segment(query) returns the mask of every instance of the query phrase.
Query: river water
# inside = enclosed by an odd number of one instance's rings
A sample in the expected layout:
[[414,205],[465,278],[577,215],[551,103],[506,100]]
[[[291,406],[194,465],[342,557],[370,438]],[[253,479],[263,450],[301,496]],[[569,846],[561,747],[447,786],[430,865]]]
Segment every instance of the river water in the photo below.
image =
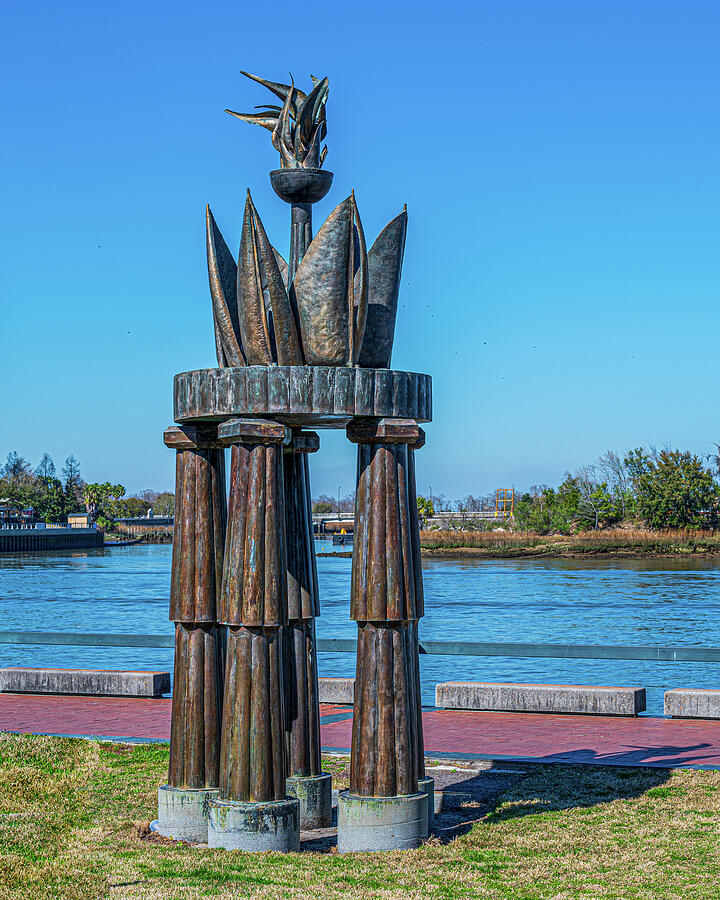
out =
[[[664,560],[643,561],[513,560],[471,561],[425,560],[423,566],[427,612],[420,625],[421,639],[477,641],[608,644],[720,646],[720,564],[714,561]],[[93,551],[0,556],[0,630],[172,633],[168,617],[171,546],[142,545]],[[474,680],[644,686],[648,691],[648,713],[662,714],[662,691],[672,687],[720,687],[718,668],[709,663],[450,657],[421,656],[423,703],[434,704],[434,684],[446,680]],[[89,648],[0,644],[0,666],[15,665],[159,669],[172,671],[172,650],[146,648]],[[320,557],[318,563],[322,614],[317,624],[318,637],[355,637],[355,625],[349,620],[350,558]],[[354,675],[355,658],[352,652],[319,655],[320,675]]]

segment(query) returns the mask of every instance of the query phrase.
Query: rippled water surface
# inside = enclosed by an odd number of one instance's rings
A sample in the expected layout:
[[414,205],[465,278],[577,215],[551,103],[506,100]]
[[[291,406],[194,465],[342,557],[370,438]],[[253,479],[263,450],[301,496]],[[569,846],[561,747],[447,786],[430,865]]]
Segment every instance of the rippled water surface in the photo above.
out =
[[[515,642],[720,646],[720,565],[713,561],[575,561],[443,561],[428,560],[423,563],[427,613],[421,623],[421,639]],[[171,546],[134,546],[97,551],[0,556],[0,630],[172,633],[167,619]],[[433,703],[435,682],[454,679],[633,685],[648,687],[648,712],[662,713],[662,691],[671,687],[718,687],[720,680],[715,664],[623,661],[531,659],[422,656],[423,702]],[[119,648],[36,647],[0,644],[0,665],[48,665],[172,669],[171,650]],[[320,637],[355,637],[355,625],[349,621],[350,559],[318,557],[322,612],[317,631]],[[353,653],[320,655],[320,675],[354,675]]]

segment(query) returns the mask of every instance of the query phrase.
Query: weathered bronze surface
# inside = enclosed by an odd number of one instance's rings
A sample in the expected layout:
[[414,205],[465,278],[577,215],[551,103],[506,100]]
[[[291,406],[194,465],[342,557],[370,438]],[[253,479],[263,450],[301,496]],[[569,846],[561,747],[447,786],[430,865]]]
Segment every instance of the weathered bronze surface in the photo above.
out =
[[390,222],[375,240],[368,254],[368,272],[369,292],[365,335],[359,359],[359,366],[369,368],[389,368],[391,360],[407,225],[407,214],[406,209]]
[[415,648],[411,622],[382,623],[361,621],[358,625],[358,647],[351,757],[350,791],[358,796],[391,796],[416,793],[418,772],[417,750],[419,745],[416,731],[418,723],[416,704]]
[[243,121],[262,126],[272,132],[272,140],[281,157],[281,168],[269,174],[276,194],[291,205],[291,235],[288,265],[271,245],[248,192],[237,268],[211,212],[207,209],[207,241],[208,267],[219,366],[263,365],[362,366],[370,368],[389,368],[390,364],[407,223],[405,208],[379,235],[368,254],[354,193],[336,207],[313,240],[312,205],[326,195],[332,183],[332,173],[320,169],[326,152],[319,149],[326,132],[325,105],[329,91],[327,79],[315,80],[313,90],[308,95],[289,85],[247,76],[269,88],[284,104],[265,105],[260,112],[244,114],[227,111]]
[[389,622],[415,620],[423,614],[422,583],[418,567],[419,533],[417,516],[410,513],[416,505],[414,490],[414,463],[409,446],[417,441],[421,431],[415,422],[383,420],[379,422],[353,424],[346,429],[349,439],[358,444],[358,467],[351,603],[351,617],[357,621]]
[[233,626],[228,628],[225,700],[223,710],[219,787],[221,799],[247,802],[280,800],[285,797],[286,762],[285,755],[283,671],[282,662],[282,630],[278,628],[252,628]]
[[315,617],[320,613],[317,572],[313,538],[308,454],[320,448],[317,433],[295,430],[284,456],[284,473],[287,545],[288,553],[288,625],[285,629],[285,686],[288,774],[292,776],[309,776],[321,774],[320,735],[317,661],[315,645]]
[[308,460],[306,455],[319,447],[317,434],[310,432],[294,432],[291,445],[286,449],[284,457],[284,481],[287,547],[288,605],[288,619],[292,621],[312,619],[319,614],[319,603],[316,566],[313,539]]
[[288,776],[309,776],[321,774],[321,752],[317,665],[314,618],[292,621],[285,629],[285,702]]
[[233,420],[221,426],[221,438],[231,444],[230,494],[228,507],[229,521],[224,560],[219,621],[228,626],[227,653],[220,761],[220,799],[250,802],[280,800],[285,797],[286,758],[285,697],[286,683],[283,656],[283,626],[287,625],[287,569],[283,463],[283,445],[290,435],[283,424],[262,420]]
[[[432,419],[431,379],[427,375],[390,370],[407,224],[405,209],[384,228],[368,251],[354,193],[338,204],[314,237],[311,207],[329,192],[334,174],[324,170],[328,81],[314,78],[312,91],[247,75],[271,91],[280,101],[234,117],[269,130],[281,165],[269,174],[275,194],[290,205],[290,244],[287,262],[272,244],[248,191],[237,258],[229,249],[208,206],[206,214],[207,260],[218,368],[179,373],[174,381],[174,415],[181,427],[167,430],[165,443],[177,452],[175,533],[170,616],[177,623],[170,773],[171,786],[219,787],[221,800],[264,803],[285,798],[285,777],[321,775],[315,619],[320,610],[313,536],[308,455],[319,447],[317,435],[300,427],[346,427],[349,439],[359,445],[350,614],[358,626],[357,676],[351,759],[351,792],[364,797],[415,794],[424,771],[419,665],[418,621],[424,606],[416,496],[415,451],[425,443],[420,423]],[[224,485],[224,450],[230,446],[230,495],[227,512]]]
[[206,238],[207,260],[212,306],[217,361],[220,366],[241,366],[246,364],[240,341],[240,327],[238,317],[237,294],[237,266],[215,221],[209,206],[206,206]]
[[170,596],[170,619],[175,622],[196,623],[215,623],[222,576],[226,520],[224,452],[220,449],[199,448],[194,450],[178,449],[176,456],[176,502]]
[[229,521],[223,572],[219,620],[224,624],[251,627],[280,626],[287,622],[287,575],[282,454],[282,443],[277,441],[265,443],[238,443],[231,447],[230,491],[228,507]]
[[392,417],[427,422],[432,418],[432,381],[429,375],[392,370],[337,367],[308,367],[253,366],[240,368],[221,368],[197,370],[176,374],[174,381],[174,414],[176,421],[186,423],[215,422],[238,416],[270,416],[289,425],[306,425],[314,428],[343,427],[353,419]]
[[176,449],[176,500],[171,585],[170,618],[176,622],[176,632],[170,751],[169,784],[174,787],[198,788],[218,786],[220,719],[223,697],[224,630],[216,625],[218,600],[221,585],[226,518],[224,451],[218,441],[216,427],[167,428],[164,437],[166,445]]
[[329,83],[327,78],[319,80],[312,76],[313,88],[308,95],[291,85],[268,81],[243,71],[245,76],[265,86],[283,102],[283,106],[263,104],[261,112],[246,114],[225,110],[231,115],[243,121],[271,130],[273,147],[280,153],[281,168],[320,168],[328,150],[319,148],[327,133],[325,106],[329,91]]
[[351,617],[358,622],[358,649],[351,757],[350,792],[360,796],[392,796],[416,792],[418,778],[424,773],[417,623],[423,612],[423,596],[419,554],[419,532],[415,492],[414,446],[421,446],[425,436],[415,421],[386,419],[351,424],[346,431],[350,440],[358,444],[358,473],[356,497],[354,546],[351,585]]
[[218,787],[224,657],[224,630],[213,624],[200,625],[177,623],[176,627],[170,746],[169,786],[195,789]]

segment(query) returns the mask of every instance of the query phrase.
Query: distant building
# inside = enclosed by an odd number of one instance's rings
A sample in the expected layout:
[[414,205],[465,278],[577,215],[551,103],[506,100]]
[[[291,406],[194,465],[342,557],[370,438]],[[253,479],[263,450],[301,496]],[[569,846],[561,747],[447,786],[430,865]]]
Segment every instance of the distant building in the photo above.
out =
[[72,528],[89,528],[92,524],[90,514],[87,512],[77,512],[75,513],[69,513],[67,516],[68,525]]
[[0,527],[4,527],[11,524],[13,525],[30,524],[34,518],[34,510],[31,508],[24,508],[16,502],[8,498],[2,498],[0,501]]

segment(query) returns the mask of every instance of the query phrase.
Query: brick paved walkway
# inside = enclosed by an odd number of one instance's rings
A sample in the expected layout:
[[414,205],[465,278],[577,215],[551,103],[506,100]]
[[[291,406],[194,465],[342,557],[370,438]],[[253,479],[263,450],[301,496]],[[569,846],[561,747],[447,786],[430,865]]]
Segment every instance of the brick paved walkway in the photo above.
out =
[[[436,758],[594,763],[603,765],[692,766],[720,768],[720,721],[667,719],[642,716],[634,718],[442,710],[426,710],[423,715],[426,754]],[[0,694],[0,729],[5,731],[154,741],[168,739],[170,726],[170,701],[166,699],[140,699]],[[324,704],[321,708],[322,745],[326,751],[347,751],[350,745],[352,711],[349,707]]]

